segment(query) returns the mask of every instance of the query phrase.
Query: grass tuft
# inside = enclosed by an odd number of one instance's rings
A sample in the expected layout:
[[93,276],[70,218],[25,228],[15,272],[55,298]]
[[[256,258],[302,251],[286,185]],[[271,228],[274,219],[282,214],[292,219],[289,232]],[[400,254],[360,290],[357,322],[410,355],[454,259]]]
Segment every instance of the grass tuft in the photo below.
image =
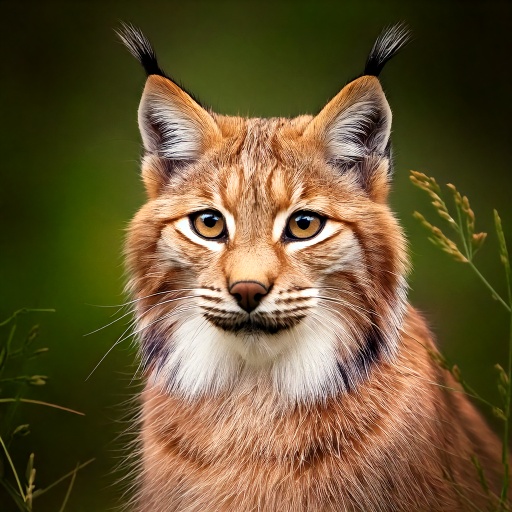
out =
[[[25,404],[41,406],[83,416],[81,412],[60,405],[33,399],[23,398],[23,391],[28,387],[40,387],[46,385],[48,377],[42,374],[24,375],[16,375],[16,367],[22,367],[26,361],[42,356],[48,352],[48,348],[34,348],[33,344],[39,334],[39,325],[34,325],[24,337],[17,336],[18,320],[20,316],[31,313],[55,312],[51,309],[32,309],[24,308],[15,312],[8,318],[0,322],[0,328],[7,329],[7,336],[0,339],[0,484],[20,512],[34,512],[34,500],[65,480],[70,480],[60,511],[63,512],[68,502],[78,471],[93,461],[92,459],[82,464],[78,463],[74,470],[61,477],[45,488],[37,488],[36,479],[35,454],[31,453],[27,462],[24,474],[18,469],[21,464],[17,464],[11,455],[9,446],[14,440],[25,438],[30,435],[30,424],[23,424],[13,427],[11,423],[15,412],[20,404]],[[3,396],[7,392],[15,396]]]
[[456,240],[444,233],[442,229],[432,224],[418,211],[413,214],[429,232],[429,240],[456,261],[467,264],[491,294],[509,314],[509,329],[508,354],[506,370],[499,364],[494,365],[497,375],[497,387],[500,398],[500,404],[493,404],[483,398],[465,381],[458,366],[449,363],[443,355],[438,352],[430,351],[431,357],[437,364],[451,373],[467,394],[488,406],[492,412],[502,423],[502,455],[503,477],[500,495],[496,496],[490,491],[482,468],[477,458],[473,456],[472,461],[483,489],[489,498],[489,510],[496,512],[510,511],[512,507],[509,498],[510,466],[510,450],[509,441],[511,432],[512,376],[512,280],[509,254],[500,216],[494,209],[494,223],[499,246],[499,259],[504,268],[507,297],[502,297],[484,276],[474,262],[474,257],[484,244],[488,233],[475,232],[476,218],[468,198],[462,195],[453,184],[445,185],[452,198],[453,208],[449,208],[444,200],[442,190],[435,179],[417,171],[411,171],[410,179],[413,184],[427,193],[437,214],[456,236]]

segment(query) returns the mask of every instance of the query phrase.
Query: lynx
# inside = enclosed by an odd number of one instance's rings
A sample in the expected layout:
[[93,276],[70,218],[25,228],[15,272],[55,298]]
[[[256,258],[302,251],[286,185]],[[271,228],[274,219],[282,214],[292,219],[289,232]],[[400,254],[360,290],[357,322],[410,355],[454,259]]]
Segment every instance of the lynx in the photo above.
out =
[[428,355],[436,347],[423,318],[407,301],[408,258],[404,235],[387,202],[391,178],[391,111],[378,78],[386,62],[405,44],[409,32],[399,25],[384,31],[374,43],[362,75],[349,83],[315,116],[261,119],[223,116],[208,110],[161,70],[149,41],[138,29],[127,25],[120,30],[121,39],[146,70],[147,79],[137,116],[143,143],[142,178],[149,198],[131,222],[126,245],[129,291],[133,299],[145,386],[140,398],[140,453],[134,511],[291,512],[463,511],[485,506],[485,496],[470,458],[477,455],[491,485],[498,485],[500,449],[497,439],[463,393],[448,390],[458,386]]

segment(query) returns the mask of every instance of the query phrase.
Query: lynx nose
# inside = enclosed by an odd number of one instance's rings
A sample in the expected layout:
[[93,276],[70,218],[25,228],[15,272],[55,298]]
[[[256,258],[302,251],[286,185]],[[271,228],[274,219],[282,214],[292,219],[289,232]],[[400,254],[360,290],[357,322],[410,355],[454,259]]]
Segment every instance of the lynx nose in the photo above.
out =
[[239,281],[230,286],[229,293],[234,296],[240,307],[249,313],[257,307],[262,297],[268,293],[268,289],[262,284],[256,281]]

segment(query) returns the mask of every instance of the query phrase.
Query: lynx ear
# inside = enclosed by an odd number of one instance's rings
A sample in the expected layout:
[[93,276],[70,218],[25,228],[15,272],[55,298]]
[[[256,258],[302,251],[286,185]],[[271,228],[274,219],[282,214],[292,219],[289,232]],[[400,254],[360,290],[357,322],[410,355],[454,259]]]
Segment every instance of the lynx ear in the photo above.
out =
[[146,152],[169,160],[188,161],[198,158],[205,149],[211,143],[211,139],[219,135],[220,131],[211,114],[204,109],[189,95],[168,78],[156,75],[150,75],[147,80],[140,104],[138,115],[139,127]]
[[328,161],[342,172],[351,172],[375,201],[384,201],[387,195],[389,176],[391,172],[390,153],[391,111],[380,84],[377,78],[385,65],[397,52],[407,44],[410,38],[410,32],[406,25],[400,23],[384,29],[375,42],[367,59],[363,75],[343,88],[311,122],[303,135],[315,138],[314,142],[320,142],[325,152]]
[[117,33],[123,43],[144,68],[148,77],[138,110],[138,121],[145,151],[143,166],[143,176],[149,196],[156,196],[167,181],[170,173],[178,168],[196,159],[220,137],[221,132],[212,115],[161,70],[154,51],[149,41],[140,30],[128,24],[122,24]]
[[366,183],[370,170],[367,165],[374,165],[383,158],[389,159],[389,142],[391,127],[391,111],[378,79],[372,76],[363,76],[353,81],[343,88],[310,123],[304,133],[305,137],[312,137],[321,144],[325,152],[327,160],[343,172],[352,170],[359,173],[362,181]]

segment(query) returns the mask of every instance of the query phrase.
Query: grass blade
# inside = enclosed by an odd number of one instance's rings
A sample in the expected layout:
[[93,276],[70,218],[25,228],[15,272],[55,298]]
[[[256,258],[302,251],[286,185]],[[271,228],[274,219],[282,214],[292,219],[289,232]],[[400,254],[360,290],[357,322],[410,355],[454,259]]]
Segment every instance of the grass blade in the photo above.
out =
[[0,443],[4,451],[6,457],[12,470],[14,476],[17,484],[20,495],[22,498],[24,502],[26,498],[21,484],[21,483],[13,462],[11,457],[5,444],[0,434]]
[[59,484],[68,478],[94,461],[95,459],[93,458],[76,467],[74,470],[64,475],[45,488],[43,489],[39,489],[34,492],[33,497],[36,498],[40,496]]
[[0,403],[19,402],[41,405],[61,410],[82,416],[85,416],[85,413],[80,412],[66,407],[55,404],[37,400],[21,398],[0,398]]
[[59,510],[59,512],[64,512],[66,506],[70,496],[73,487],[75,482],[77,473],[79,469],[79,464],[77,464],[74,471],[73,471],[69,485],[65,496],[62,504]]

